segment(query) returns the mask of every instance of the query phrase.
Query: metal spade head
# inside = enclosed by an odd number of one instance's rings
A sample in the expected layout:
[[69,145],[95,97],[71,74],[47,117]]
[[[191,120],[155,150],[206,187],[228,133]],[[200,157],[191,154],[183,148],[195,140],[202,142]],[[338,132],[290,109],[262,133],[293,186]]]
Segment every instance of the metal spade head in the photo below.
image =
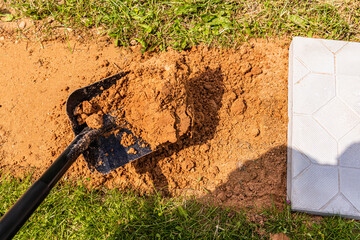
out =
[[[101,136],[91,143],[88,149],[83,152],[84,157],[90,170],[96,170],[101,173],[106,174],[119,167],[139,158],[152,152],[151,148],[146,144],[147,147],[141,147],[145,142],[141,139],[136,138],[128,128],[121,128],[117,134],[112,133],[105,136]],[[116,82],[127,74],[126,72],[122,72],[85,87],[76,90],[67,98],[66,111],[70,121],[72,129],[77,136],[86,126],[86,123],[79,125],[74,112],[75,108],[81,103],[86,100],[88,101],[97,96],[115,84]],[[120,144],[122,136],[125,132],[134,136],[135,142],[132,146],[125,147]],[[136,154],[127,154],[130,148],[136,149]],[[104,120],[107,118],[113,118],[113,116],[105,115]]]

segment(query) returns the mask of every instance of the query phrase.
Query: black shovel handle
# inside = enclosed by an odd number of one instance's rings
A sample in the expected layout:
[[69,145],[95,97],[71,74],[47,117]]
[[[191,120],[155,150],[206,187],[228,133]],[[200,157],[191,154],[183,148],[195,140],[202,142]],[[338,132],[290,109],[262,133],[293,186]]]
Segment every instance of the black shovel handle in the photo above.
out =
[[87,127],[81,132],[75,138],[65,150],[46,171],[22,196],[0,220],[0,239],[12,239],[18,231],[50,192],[53,187],[69,168],[82,152],[88,148],[89,144],[104,131],[101,129],[91,129]]

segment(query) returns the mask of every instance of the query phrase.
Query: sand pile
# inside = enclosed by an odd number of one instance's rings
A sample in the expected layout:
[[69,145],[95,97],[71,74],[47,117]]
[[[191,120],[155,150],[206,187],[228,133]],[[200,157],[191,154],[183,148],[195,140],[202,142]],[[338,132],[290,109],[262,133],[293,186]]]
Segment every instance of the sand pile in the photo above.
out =
[[89,101],[85,101],[75,109],[74,114],[78,119],[79,124],[86,122],[89,127],[98,128],[102,127],[102,116],[122,108],[124,115],[124,119],[130,124],[131,128],[135,134],[146,142],[154,149],[158,146],[165,143],[174,143],[190,129],[192,117],[191,117],[193,105],[189,105],[188,94],[187,96],[186,86],[190,72],[183,55],[174,51],[170,51],[157,58],[152,58],[142,63],[133,63],[127,68],[131,69],[127,75],[121,79],[113,86],[98,96]]

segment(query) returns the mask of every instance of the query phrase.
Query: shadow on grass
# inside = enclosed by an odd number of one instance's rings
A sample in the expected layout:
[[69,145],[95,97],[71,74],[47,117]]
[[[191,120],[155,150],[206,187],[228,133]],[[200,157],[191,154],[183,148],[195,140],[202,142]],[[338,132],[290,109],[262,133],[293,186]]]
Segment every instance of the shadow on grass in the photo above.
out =
[[225,210],[209,204],[205,204],[193,199],[191,200],[170,200],[164,200],[160,195],[147,198],[142,208],[137,211],[137,216],[126,222],[119,224],[114,232],[109,239],[259,239],[260,237],[257,231],[257,224],[248,221],[245,214],[229,210]]
[[[148,197],[142,207],[137,209],[138,216],[119,224],[112,234],[110,239],[134,239],[138,238],[151,239],[267,239],[270,233],[284,233],[293,239],[358,239],[360,231],[360,226],[359,222],[342,218],[338,216],[326,217],[314,216],[299,212],[293,213],[290,206],[286,202],[286,183],[287,153],[292,154],[294,162],[302,160],[296,157],[306,158],[317,166],[320,165],[318,161],[295,150],[283,145],[273,148],[258,158],[247,161],[243,166],[229,175],[228,180],[206,196],[200,199],[164,199],[160,194]],[[344,151],[343,156],[349,156],[358,151],[357,147],[352,145]],[[306,172],[307,166],[296,175]],[[329,199],[323,205],[328,204]],[[319,166],[326,168],[330,166]]]

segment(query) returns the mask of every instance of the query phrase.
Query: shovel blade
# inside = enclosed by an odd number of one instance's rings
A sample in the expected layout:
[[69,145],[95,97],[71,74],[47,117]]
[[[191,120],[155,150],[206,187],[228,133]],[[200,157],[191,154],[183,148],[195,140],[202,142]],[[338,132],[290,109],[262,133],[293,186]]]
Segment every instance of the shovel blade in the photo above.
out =
[[[148,144],[141,139],[135,137],[135,136],[130,129],[123,127],[115,134],[114,132],[105,136],[101,136],[91,143],[89,147],[83,153],[84,158],[87,163],[87,165],[92,172],[95,169],[102,174],[106,174],[132,161],[151,153],[152,151]],[[128,73],[123,72],[104,79],[88,86],[75,90],[68,98],[66,105],[66,111],[70,121],[73,132],[77,135],[86,127],[86,123],[79,125],[76,116],[74,116],[74,111],[77,106],[84,101],[88,101],[97,96],[115,84],[120,79]],[[121,138],[124,133],[130,134],[134,136],[135,143],[126,147],[121,144]],[[132,153],[127,153],[132,147],[135,151]],[[113,118],[109,115],[105,115],[104,118]],[[144,143],[145,143],[146,147],[144,147]]]

